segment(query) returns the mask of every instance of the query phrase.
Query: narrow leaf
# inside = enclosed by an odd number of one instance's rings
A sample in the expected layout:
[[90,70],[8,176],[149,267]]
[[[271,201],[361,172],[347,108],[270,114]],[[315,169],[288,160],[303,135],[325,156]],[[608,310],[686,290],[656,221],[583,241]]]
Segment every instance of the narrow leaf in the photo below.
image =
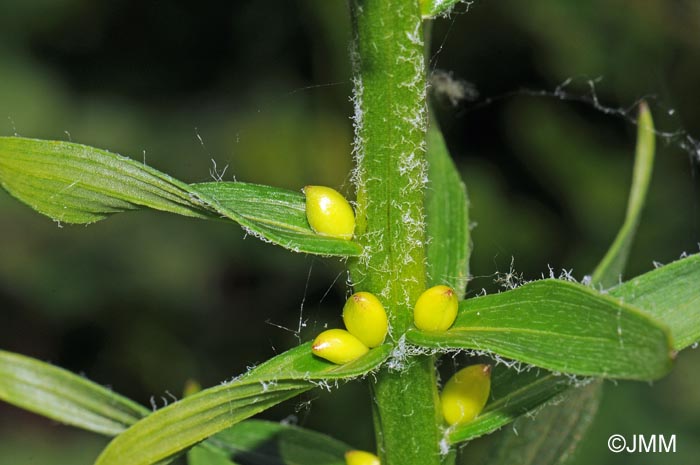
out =
[[609,291],[610,295],[638,308],[670,327],[674,349],[681,350],[700,340],[700,272],[700,254],[696,254],[656,269],[635,278]]
[[[569,389],[563,394],[565,400],[555,405],[548,406],[533,419],[523,417],[516,420],[512,428],[499,432],[493,448],[497,453],[490,455],[489,465],[505,465],[513,462],[515,458],[526,463],[535,463],[549,465],[561,464],[566,462],[590,424],[601,398],[600,379],[585,388]],[[653,166],[655,137],[650,113],[646,104],[641,104],[640,109],[634,171],[625,220],[615,240],[595,270],[592,276],[592,284],[609,287],[621,279],[636,232],[651,176]]]
[[426,191],[425,207],[427,243],[426,250],[429,282],[430,286],[441,284],[448,285],[457,291],[457,295],[463,296],[466,290],[470,249],[470,242],[467,195],[465,186],[450,156],[439,128],[431,124],[427,137],[428,185]]
[[260,420],[246,420],[212,437],[202,444],[191,449],[188,455],[188,465],[234,465],[238,464],[253,465],[345,465],[344,453],[353,448],[325,434],[298,427]]
[[240,224],[251,234],[264,240],[270,241],[295,251],[327,255],[355,256],[361,253],[361,248],[356,242],[321,236],[315,233],[310,227],[306,218],[305,207],[305,198],[302,193],[263,185],[235,182],[196,183],[190,186],[200,196],[207,199],[220,214]]
[[[580,439],[585,434],[598,407],[602,392],[600,380],[596,380],[584,388],[570,389],[564,394],[565,401],[545,407],[534,419],[523,417],[515,421],[512,429],[506,429],[498,434],[494,449],[497,453],[490,456],[489,465],[503,465],[519,461],[548,465],[558,465],[568,462]],[[640,108],[634,170],[625,220],[615,240],[595,270],[592,276],[592,285],[597,286],[609,287],[621,279],[637,229],[653,168],[655,138],[652,119],[647,105],[643,103]]]
[[547,406],[537,413],[534,419],[523,417],[516,421],[514,428],[517,433],[510,429],[500,439],[492,449],[493,453],[484,465],[510,465],[516,463],[522,465],[555,465],[565,463],[570,457],[593,419],[598,407],[601,390],[601,382],[597,380],[586,386],[569,390],[563,401],[554,405]]
[[106,388],[68,371],[28,357],[0,350],[0,399],[22,408],[66,424],[109,436],[117,435],[151,411],[113,392]]
[[655,149],[655,135],[653,121],[650,112],[646,103],[642,103],[639,110],[637,140],[632,184],[628,201],[625,220],[612,245],[593,273],[592,278],[593,283],[607,288],[618,283],[623,273],[630,251],[631,246],[638,226],[652,174]]
[[[694,342],[700,340],[700,287],[696,285],[700,280],[700,255],[696,254],[664,266],[633,279],[610,291],[611,296],[638,307],[645,313],[650,315],[668,325],[671,332],[674,349],[680,350],[689,346]],[[517,386],[499,381],[494,372],[494,387],[502,384],[504,392],[514,391],[506,404],[510,407],[523,406],[510,413],[503,414],[495,401],[488,404],[484,412],[472,423],[457,428],[449,434],[451,442],[455,443],[471,439],[493,431],[515,419],[519,416],[535,409],[553,398],[569,389],[569,385],[563,382],[562,377],[543,373],[533,379],[528,379],[529,373],[519,374],[512,374]],[[571,395],[587,398],[583,405],[591,405],[594,399],[584,392],[573,391]],[[523,398],[522,393],[534,392],[538,395]],[[528,420],[522,420],[521,424],[527,425]],[[539,423],[539,415],[534,422]]]
[[16,137],[0,137],[0,185],[12,195],[37,211],[59,222],[84,224],[98,221],[114,213],[143,208],[149,208],[197,218],[226,218],[239,223],[252,235],[295,251],[333,256],[352,256],[361,254],[361,247],[354,242],[317,236],[306,223],[304,198],[301,194],[282,189],[243,183],[209,183],[190,185],[183,183],[140,162],[102,150],[69,142],[36,140]]
[[447,16],[456,5],[465,0],[420,0],[421,14],[424,19],[432,19],[441,16]]
[[536,369],[520,372],[502,365],[497,365],[492,374],[492,384],[491,397],[484,410],[475,420],[469,423],[452,427],[447,432],[449,442],[453,444],[474,439],[492,432],[513,421],[517,418],[535,409],[570,387],[572,381],[563,376],[557,376],[543,370]]
[[456,322],[450,330],[443,332],[425,332],[410,330],[407,335],[408,341],[419,345],[447,349],[472,349],[483,350],[547,369],[580,375],[642,380],[659,378],[669,371],[671,364],[671,345],[666,329],[635,308],[580,285],[558,280],[544,280],[534,282],[510,291],[462,301]]
[[193,196],[186,185],[152,168],[125,157],[102,150],[69,142],[39,140],[15,137],[0,137],[0,185],[11,194],[37,211],[57,221],[69,223],[90,223],[101,220],[111,214],[141,208],[150,208],[189,216],[203,218],[212,215],[205,203]]
[[145,465],[166,463],[195,444],[257,413],[319,385],[326,386],[332,381],[362,376],[376,368],[388,357],[392,349],[388,344],[371,350],[366,356],[344,365],[336,365],[313,356],[309,342],[273,358],[242,376],[228,383],[202,391],[161,409],[140,421],[112,441],[96,461],[97,465]]

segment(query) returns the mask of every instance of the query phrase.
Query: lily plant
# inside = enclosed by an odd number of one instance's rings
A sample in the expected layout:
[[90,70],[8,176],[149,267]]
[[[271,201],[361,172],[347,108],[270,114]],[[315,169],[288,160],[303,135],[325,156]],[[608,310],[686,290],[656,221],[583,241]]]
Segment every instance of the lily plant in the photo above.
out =
[[[215,182],[188,184],[133,159],[72,142],[0,137],[0,185],[12,196],[60,223],[90,224],[116,213],[139,209],[153,209],[201,219],[225,220],[240,224],[246,233],[294,252],[344,260],[355,292],[371,293],[386,309],[388,333],[381,343],[349,361],[335,363],[313,354],[311,341],[292,348],[228,382],[201,390],[154,412],[79,375],[22,355],[0,350],[0,399],[66,424],[114,438],[96,460],[95,465],[162,465],[186,454],[189,465],[277,464],[342,465],[352,448],[340,439],[297,427],[253,419],[254,415],[310,390],[350,382],[366,383],[372,408],[377,449],[367,456],[349,454],[347,463],[373,463],[374,452],[382,465],[451,465],[457,460],[458,452],[468,441],[494,432],[558,399],[521,428],[541,428],[562,423],[553,434],[528,442],[509,440],[508,433],[499,435],[501,451],[489,463],[516,463],[524,448],[540,464],[561,463],[587,423],[599,400],[601,379],[657,380],[671,371],[674,355],[700,339],[700,256],[693,255],[620,283],[643,207],[653,165],[655,136],[651,114],[645,105],[640,105],[634,171],[625,221],[604,258],[583,283],[554,278],[533,281],[500,293],[465,299],[471,247],[467,192],[429,109],[425,56],[427,23],[448,13],[457,0],[351,0],[354,122],[354,231],[344,237],[319,234],[309,223],[305,193],[243,182]],[[442,412],[436,364],[442,356],[459,353],[492,360],[490,388],[483,396],[486,404],[471,421],[449,424]],[[425,330],[414,325],[414,306],[425,290],[444,285],[453,291],[458,301],[456,319],[447,329]]]

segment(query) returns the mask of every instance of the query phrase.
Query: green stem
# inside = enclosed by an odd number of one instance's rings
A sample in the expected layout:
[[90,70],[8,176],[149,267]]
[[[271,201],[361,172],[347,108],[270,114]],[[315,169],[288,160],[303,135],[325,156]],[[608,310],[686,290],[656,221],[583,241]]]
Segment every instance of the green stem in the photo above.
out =
[[356,289],[378,294],[387,308],[391,326],[390,337],[397,346],[395,357],[389,366],[378,373],[372,387],[375,426],[379,453],[383,465],[437,465],[441,463],[439,442],[442,436],[437,406],[437,388],[433,358],[428,356],[408,357],[402,350],[401,337],[412,323],[412,306],[425,287],[425,227],[423,205],[426,171],[425,150],[426,146],[427,110],[422,21],[418,0],[351,0],[355,39],[353,55],[355,69],[355,146],[356,170],[354,175],[357,191],[357,237],[366,252],[350,266]]

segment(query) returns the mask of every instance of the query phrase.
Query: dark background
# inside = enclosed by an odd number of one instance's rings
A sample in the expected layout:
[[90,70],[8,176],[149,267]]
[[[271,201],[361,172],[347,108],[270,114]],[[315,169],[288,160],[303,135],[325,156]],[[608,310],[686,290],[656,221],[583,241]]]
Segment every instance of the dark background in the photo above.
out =
[[[328,184],[350,193],[351,124],[348,11],[345,0],[271,1],[0,0],[0,134],[71,140],[126,154],[189,182],[209,180],[214,158],[219,173],[228,164],[224,179],[257,182],[298,189],[307,184]],[[592,106],[588,81],[593,79],[600,104],[614,110],[630,108],[640,97],[648,98],[659,129],[700,137],[700,4],[692,0],[542,0],[533,2],[480,0],[435,23],[431,65],[472,83],[481,95],[475,102],[437,103],[439,120],[470,192],[474,247],[470,293],[497,291],[496,274],[513,266],[526,280],[566,268],[579,280],[593,269],[622,223],[630,177],[636,129],[620,114],[608,114]],[[91,226],[59,226],[0,192],[0,348],[33,356],[77,372],[146,404],[179,394],[189,377],[212,386],[296,344],[295,331],[303,304],[302,340],[312,337],[325,324],[337,324],[347,288],[341,262],[294,254],[244,236],[237,225],[188,219],[151,212],[128,213]],[[680,354],[674,373],[655,384],[607,382],[601,412],[578,458],[577,464],[671,464],[664,455],[617,456],[606,451],[609,434],[677,434],[678,451],[672,463],[691,463],[700,453],[700,354],[692,349]],[[628,269],[630,277],[699,249],[698,154],[686,149],[683,135],[658,142],[657,164],[647,207]],[[91,464],[105,440],[4,405],[0,405],[0,464]],[[331,395],[318,391],[268,412],[264,417],[277,420],[293,415],[305,426],[326,431],[357,447],[372,449],[370,412],[364,386],[356,382]],[[569,101],[551,97],[556,87],[570,77]]]

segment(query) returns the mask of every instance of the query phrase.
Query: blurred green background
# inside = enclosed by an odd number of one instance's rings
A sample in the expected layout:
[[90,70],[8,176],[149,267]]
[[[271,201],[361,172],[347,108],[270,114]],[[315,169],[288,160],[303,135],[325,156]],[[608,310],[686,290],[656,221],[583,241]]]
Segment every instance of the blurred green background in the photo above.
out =
[[[209,180],[214,164],[225,180],[253,181],[298,189],[307,184],[328,184],[350,193],[351,124],[348,11],[345,0],[181,1],[0,0],[0,134],[67,140],[89,144],[128,155],[189,182]],[[583,279],[606,250],[624,216],[636,129],[619,116],[605,114],[584,103],[531,95],[522,89],[551,92],[567,78],[574,78],[568,92],[586,97],[588,79],[603,78],[595,86],[601,104],[625,109],[642,97],[649,98],[659,129],[700,135],[700,4],[693,0],[541,0],[533,2],[483,0],[435,23],[431,65],[473,83],[481,96],[474,102],[438,103],[439,120],[471,194],[474,247],[470,293],[498,290],[494,274],[513,267],[528,280],[562,268]],[[148,405],[178,395],[188,377],[212,386],[295,344],[303,306],[301,339],[307,339],[327,324],[336,325],[347,288],[342,262],[289,253],[245,236],[238,226],[143,212],[124,214],[94,225],[60,227],[0,191],[0,347],[56,363]],[[700,453],[700,353],[690,349],[680,355],[674,373],[656,384],[607,383],[600,413],[576,460],[576,464],[669,464],[667,455],[618,456],[606,451],[609,434],[677,434],[678,449],[673,463],[691,463]],[[630,277],[699,249],[698,158],[674,141],[660,142],[649,201],[629,265]],[[3,404],[0,408],[0,464],[90,464],[106,441]],[[264,414],[277,421],[287,417],[363,448],[372,448],[370,412],[364,386],[352,383],[331,394],[317,391]]]

